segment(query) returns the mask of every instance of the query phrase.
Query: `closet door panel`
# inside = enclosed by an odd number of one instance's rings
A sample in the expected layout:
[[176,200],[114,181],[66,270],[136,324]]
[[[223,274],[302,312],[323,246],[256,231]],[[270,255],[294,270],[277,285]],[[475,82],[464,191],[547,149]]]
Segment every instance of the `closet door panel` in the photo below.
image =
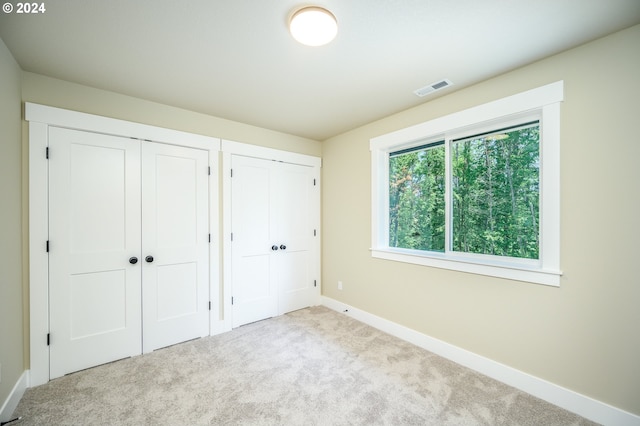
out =
[[277,251],[272,248],[279,244],[274,234],[275,218],[274,204],[272,198],[273,174],[271,161],[241,156],[232,156],[233,176],[231,180],[231,219],[233,232],[232,251],[233,327],[256,321],[277,315],[277,289],[274,276],[275,272],[273,254]]
[[209,298],[208,283],[208,152],[200,150],[148,142],[142,145],[142,206],[143,222],[142,226],[143,258],[142,282],[143,296],[143,351],[148,352],[166,346],[207,335],[209,322],[208,311]]
[[50,157],[49,161],[50,275],[49,280],[50,302],[50,378],[141,353],[140,264],[129,262],[129,258],[140,258],[140,146],[138,141],[117,137],[52,127],[49,131]]
[[314,187],[313,182],[313,168],[301,165],[281,163],[277,165],[278,171],[278,184],[274,191],[278,212],[277,233],[278,237],[285,245],[286,249],[279,252],[278,257],[279,313],[281,314],[313,305],[317,290],[311,275],[312,266],[316,256],[313,246],[313,198]]

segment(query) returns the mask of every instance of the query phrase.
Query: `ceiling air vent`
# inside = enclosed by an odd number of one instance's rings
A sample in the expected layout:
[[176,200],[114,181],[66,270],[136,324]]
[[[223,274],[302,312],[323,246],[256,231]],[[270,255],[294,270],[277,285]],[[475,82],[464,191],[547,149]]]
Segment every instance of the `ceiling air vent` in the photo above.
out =
[[452,85],[453,83],[447,79],[443,79],[443,80],[433,83],[418,89],[413,92],[419,97],[423,97],[433,92],[444,88]]

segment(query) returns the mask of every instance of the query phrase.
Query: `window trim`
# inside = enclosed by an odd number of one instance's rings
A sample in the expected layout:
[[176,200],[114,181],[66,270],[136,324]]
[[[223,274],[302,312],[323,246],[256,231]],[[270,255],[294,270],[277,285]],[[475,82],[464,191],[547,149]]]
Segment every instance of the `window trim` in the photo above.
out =
[[[560,81],[454,113],[370,139],[372,198],[371,249],[372,257],[452,270],[553,286],[559,286],[562,273],[560,269],[560,104],[564,96],[564,81]],[[536,260],[450,252],[440,253],[389,247],[388,215],[389,211],[388,183],[389,177],[389,153],[422,145],[439,140],[465,137],[499,126],[504,127],[532,117],[539,119],[541,140],[540,155],[540,259]]]

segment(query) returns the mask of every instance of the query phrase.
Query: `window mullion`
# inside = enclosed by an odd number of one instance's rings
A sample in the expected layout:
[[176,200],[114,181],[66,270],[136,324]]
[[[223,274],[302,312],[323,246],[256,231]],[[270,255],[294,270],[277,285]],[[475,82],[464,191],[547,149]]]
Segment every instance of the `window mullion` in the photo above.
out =
[[445,255],[451,252],[453,238],[452,221],[452,186],[451,188],[452,171],[450,154],[451,144],[451,139],[447,138],[445,141],[445,211]]

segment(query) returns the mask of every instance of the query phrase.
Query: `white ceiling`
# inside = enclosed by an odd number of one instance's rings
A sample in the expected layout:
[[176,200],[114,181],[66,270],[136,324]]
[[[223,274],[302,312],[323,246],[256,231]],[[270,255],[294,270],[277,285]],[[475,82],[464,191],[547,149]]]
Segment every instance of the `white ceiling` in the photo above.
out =
[[[0,14],[0,36],[24,70],[287,133],[322,140],[399,111],[640,22],[640,0],[320,0],[314,4],[331,9],[339,21],[338,37],[329,45],[315,48],[298,45],[287,32],[287,18],[297,7],[312,4],[295,0],[43,0],[47,11],[40,15]],[[415,89],[446,78],[455,85],[420,99],[412,93]]]

